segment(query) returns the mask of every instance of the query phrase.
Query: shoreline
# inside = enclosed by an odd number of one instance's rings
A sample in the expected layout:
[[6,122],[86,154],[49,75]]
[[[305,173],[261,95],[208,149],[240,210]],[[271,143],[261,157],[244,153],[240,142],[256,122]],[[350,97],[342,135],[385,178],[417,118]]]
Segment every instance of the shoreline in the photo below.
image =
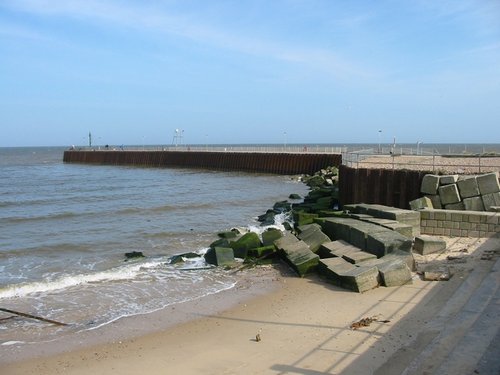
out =
[[[35,360],[68,352],[83,350],[95,346],[113,344],[122,341],[131,340],[160,331],[168,330],[175,326],[198,319],[201,311],[211,314],[217,314],[225,310],[230,309],[246,300],[250,300],[262,294],[271,292],[279,287],[277,282],[281,276],[281,272],[270,265],[241,271],[239,278],[234,287],[187,301],[173,304],[152,312],[122,317],[101,327],[67,334],[53,340],[28,343],[20,346],[12,345],[0,346],[0,370],[7,366],[17,363]],[[291,270],[289,275],[282,277],[288,277],[292,275]]]
[[[392,288],[380,287],[361,294],[348,291],[326,283],[317,276],[296,277],[286,266],[280,264],[277,269],[255,268],[242,275],[242,283],[231,290],[145,316],[126,319],[110,326],[108,332],[99,335],[106,340],[64,349],[59,352],[46,348],[33,358],[0,364],[2,375],[27,374],[106,374],[110,373],[133,374],[139,372],[151,374],[179,373],[186,374],[269,374],[300,373],[305,374],[372,373],[408,344],[414,342],[423,326],[445,305],[448,299],[462,283],[470,269],[480,265],[480,252],[473,252],[488,240],[465,240],[470,252],[470,260],[447,282],[423,281],[415,274],[412,284]],[[351,323],[374,315],[388,323],[377,322],[357,330],[351,329]],[[124,335],[119,326],[128,328],[129,336]],[[461,247],[464,242],[454,239],[456,248]],[[256,339],[257,333],[262,337],[259,343]],[[145,325],[149,332],[141,331]]]

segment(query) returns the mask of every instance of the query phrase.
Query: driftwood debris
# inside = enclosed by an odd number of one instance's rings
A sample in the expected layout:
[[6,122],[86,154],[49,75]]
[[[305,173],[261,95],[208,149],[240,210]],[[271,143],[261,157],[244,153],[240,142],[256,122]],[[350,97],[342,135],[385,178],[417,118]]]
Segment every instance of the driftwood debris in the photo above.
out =
[[0,311],[6,312],[12,314],[18,315],[20,316],[29,318],[34,319],[45,322],[61,326],[67,326],[68,324],[52,320],[34,315],[20,312],[3,308],[0,308]]
[[379,319],[375,316],[376,317],[369,317],[363,318],[358,321],[351,324],[350,327],[351,329],[356,330],[363,327],[367,327],[373,322],[385,323],[389,323],[391,321],[389,320],[377,320]]

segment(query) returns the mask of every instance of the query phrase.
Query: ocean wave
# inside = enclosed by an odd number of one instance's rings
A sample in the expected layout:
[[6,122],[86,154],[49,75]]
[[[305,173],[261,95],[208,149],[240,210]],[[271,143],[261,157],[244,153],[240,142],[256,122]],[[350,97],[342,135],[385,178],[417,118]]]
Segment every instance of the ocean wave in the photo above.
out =
[[5,298],[9,298],[22,297],[39,293],[51,292],[76,286],[86,284],[113,281],[134,280],[142,271],[149,269],[153,269],[165,265],[165,259],[162,260],[131,264],[114,268],[109,270],[92,273],[70,275],[66,275],[53,280],[42,281],[14,284],[8,286],[0,289],[0,299]]
[[112,323],[123,318],[141,315],[147,315],[155,312],[164,309],[169,306],[183,303],[200,299],[208,296],[213,295],[229,290],[233,288],[237,285],[237,281],[233,281],[226,284],[219,283],[219,288],[215,288],[208,290],[202,294],[178,299],[170,303],[163,304],[155,308],[145,310],[140,312],[128,313],[122,314],[92,327],[83,329],[82,331],[90,331],[95,330]]

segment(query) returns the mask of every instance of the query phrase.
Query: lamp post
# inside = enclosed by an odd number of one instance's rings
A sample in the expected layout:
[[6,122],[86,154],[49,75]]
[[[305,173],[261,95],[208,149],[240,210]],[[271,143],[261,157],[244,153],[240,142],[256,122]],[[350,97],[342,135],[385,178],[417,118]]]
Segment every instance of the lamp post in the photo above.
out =
[[288,132],[284,131],[284,150],[286,150],[287,144],[287,133]]
[[417,154],[418,156],[421,152],[420,150],[420,146],[422,143],[423,142],[419,141],[417,143]]
[[382,130],[379,129],[378,132],[378,152],[380,155],[381,151],[381,136]]

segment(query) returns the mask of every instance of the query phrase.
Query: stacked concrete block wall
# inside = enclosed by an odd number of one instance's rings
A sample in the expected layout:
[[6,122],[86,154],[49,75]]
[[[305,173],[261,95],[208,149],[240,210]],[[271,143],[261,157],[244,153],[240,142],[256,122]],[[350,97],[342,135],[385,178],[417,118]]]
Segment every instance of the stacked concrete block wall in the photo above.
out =
[[500,213],[496,212],[483,212],[455,210],[424,209],[419,211],[421,216],[421,233],[429,235],[438,235],[460,237],[500,237]]
[[461,176],[455,175],[445,176],[441,176],[429,174],[423,177],[421,187],[421,192],[427,200],[423,199],[417,200],[410,203],[411,209],[419,209],[426,207],[438,209],[476,211],[496,211],[500,204],[500,185],[497,173],[492,172],[487,174],[472,176]]

